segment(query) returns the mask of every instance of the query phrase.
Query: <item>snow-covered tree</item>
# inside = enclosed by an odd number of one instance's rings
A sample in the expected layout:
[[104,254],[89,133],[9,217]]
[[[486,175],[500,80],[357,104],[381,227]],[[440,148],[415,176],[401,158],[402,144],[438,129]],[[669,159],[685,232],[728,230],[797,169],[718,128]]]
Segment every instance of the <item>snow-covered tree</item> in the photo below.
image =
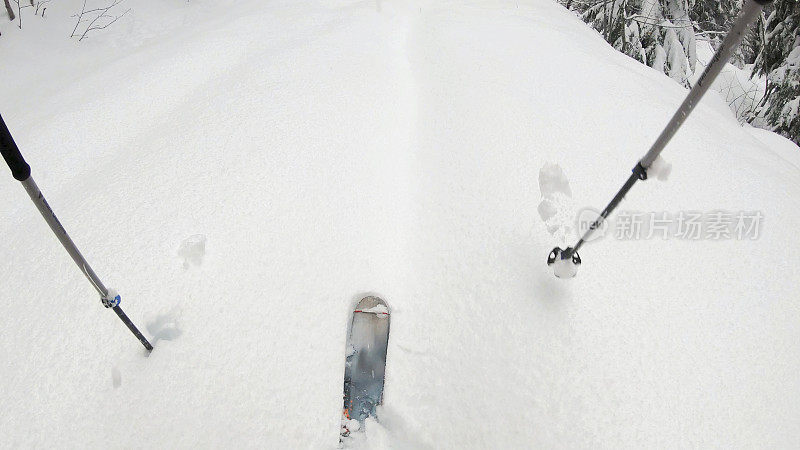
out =
[[742,0],[717,0],[713,1],[701,0],[689,0],[689,15],[694,23],[695,28],[699,33],[706,34],[711,41],[718,43],[731,27],[742,6]]
[[[696,0],[689,0],[689,15],[693,22],[696,33],[703,39],[709,41],[714,48],[718,47],[724,37],[732,27],[742,8],[744,0],[718,0],[714,1]],[[732,56],[731,63],[741,68],[748,64],[752,64],[760,50],[760,46],[762,41],[761,36],[765,22],[761,17],[755,25],[748,28],[743,43]]]
[[689,17],[689,4],[687,0],[606,0],[602,1],[570,3],[581,13],[583,19],[601,33],[606,40],[618,50],[668,75],[682,84],[687,84],[688,77],[694,71],[696,59],[695,35],[692,21]]
[[767,87],[761,110],[767,121],[774,129],[800,144],[800,0],[777,0],[772,11],[766,20],[765,27],[764,43],[755,61],[756,74],[767,75]]
[[734,63],[738,62],[742,64],[754,64],[756,57],[762,52],[765,39],[765,26],[766,18],[765,13],[772,5],[767,5],[761,13],[755,23],[749,27],[745,34],[744,38],[737,52]]
[[643,0],[639,19],[649,27],[655,27],[661,39],[653,44],[652,57],[648,62],[650,66],[662,71],[686,86],[689,75],[695,70],[696,56],[696,46],[694,28],[688,14],[688,5],[686,0],[669,0],[663,1]]

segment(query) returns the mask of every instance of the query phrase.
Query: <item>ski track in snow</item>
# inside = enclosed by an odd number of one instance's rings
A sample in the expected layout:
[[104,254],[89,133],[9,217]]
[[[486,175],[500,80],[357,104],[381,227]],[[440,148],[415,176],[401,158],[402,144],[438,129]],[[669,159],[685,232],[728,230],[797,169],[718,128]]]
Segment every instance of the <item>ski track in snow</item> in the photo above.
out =
[[[569,168],[573,201],[603,207],[686,93],[679,85],[617,53],[556,2],[382,2],[246,3],[165,36],[141,36],[141,44],[90,68],[63,63],[84,77],[52,76],[54,84],[26,91],[24,101],[3,104],[3,112],[54,210],[101,278],[122,293],[124,309],[157,345],[149,358],[99,302],[13,179],[1,182],[0,236],[1,273],[10,274],[0,296],[0,341],[10,362],[1,385],[3,443],[13,446],[335,448],[341,417],[346,327],[354,303],[369,292],[386,299],[393,313],[381,423],[369,422],[351,446],[373,448],[526,448],[530,447],[797,446],[800,357],[792,237],[798,225],[798,173],[780,162],[790,150],[775,151],[704,101],[666,151],[675,169],[668,184],[645,183],[625,199],[628,209],[760,209],[770,219],[762,237],[754,242],[598,241],[584,247],[582,272],[571,282],[554,279],[543,261],[554,243],[536,208],[552,192],[537,191],[537,173],[550,160]],[[64,54],[86,61],[92,53],[65,46]],[[29,63],[10,65],[39,78],[42,71]],[[148,31],[144,17],[131,30]],[[13,99],[17,83],[0,94]],[[186,8],[209,8],[200,1]]]

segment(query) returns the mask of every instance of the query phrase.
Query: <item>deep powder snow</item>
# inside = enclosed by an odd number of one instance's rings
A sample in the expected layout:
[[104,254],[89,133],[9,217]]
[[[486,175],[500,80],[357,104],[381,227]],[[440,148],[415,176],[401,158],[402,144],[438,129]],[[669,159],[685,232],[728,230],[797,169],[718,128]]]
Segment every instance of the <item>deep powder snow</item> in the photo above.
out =
[[[615,227],[580,251],[584,260],[576,279],[556,280],[544,260],[559,238],[540,217],[540,201],[562,195],[581,208],[605,206],[687,93],[671,79],[618,53],[571,13],[550,1],[393,2],[133,1],[131,15],[80,44],[67,39],[79,1],[52,2],[45,20],[28,16],[21,31],[4,22],[0,44],[0,108],[51,205],[101,279],[121,293],[125,310],[156,345],[149,358],[115,316],[106,310],[11,176],[0,177],[0,344],[5,362],[0,370],[0,443],[9,447],[189,448],[194,447],[335,448],[340,424],[347,321],[355,301],[372,292],[392,305],[392,325],[381,423],[369,420],[356,446],[394,448],[799,447],[800,443],[800,305],[797,301],[800,212],[800,159],[797,147],[769,132],[741,127],[716,93],[709,93],[663,154],[674,166],[668,183],[646,181],[629,194],[619,212],[756,211],[764,218],[754,239],[617,239]],[[539,171],[549,163],[561,168],[562,188],[540,192]]]

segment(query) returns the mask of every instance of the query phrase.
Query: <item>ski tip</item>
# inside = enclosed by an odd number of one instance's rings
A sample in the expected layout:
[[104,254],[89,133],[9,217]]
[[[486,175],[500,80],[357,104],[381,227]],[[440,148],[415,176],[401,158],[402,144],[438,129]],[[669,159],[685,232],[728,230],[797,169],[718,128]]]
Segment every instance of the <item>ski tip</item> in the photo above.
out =
[[384,300],[378,297],[374,296],[369,296],[362,298],[356,306],[353,312],[371,313],[381,315],[389,315],[390,311],[388,306]]

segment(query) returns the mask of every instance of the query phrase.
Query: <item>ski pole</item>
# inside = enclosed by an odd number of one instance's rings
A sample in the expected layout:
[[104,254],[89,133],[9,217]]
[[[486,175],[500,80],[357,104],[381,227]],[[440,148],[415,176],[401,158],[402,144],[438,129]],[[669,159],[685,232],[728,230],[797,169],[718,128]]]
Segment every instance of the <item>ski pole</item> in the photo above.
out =
[[26,163],[1,116],[0,117],[0,152],[11,170],[13,177],[21,182],[28,194],[47,223],[58,239],[77,265],[100,295],[102,304],[107,308],[111,308],[148,351],[152,351],[153,347],[123,311],[120,306],[121,297],[113,290],[107,289],[81,254],[53,212],[32,177],[30,166]]
[[614,210],[637,181],[647,179],[647,171],[699,102],[724,67],[735,50],[740,44],[749,25],[757,18],[764,6],[773,0],[746,0],[739,15],[717,51],[701,76],[645,156],[637,163],[629,177],[607,206],[591,224],[587,230],[574,246],[563,249],[556,247],[548,254],[547,264],[554,267],[556,276],[565,278],[574,277],[581,260],[577,252],[593,233]]

